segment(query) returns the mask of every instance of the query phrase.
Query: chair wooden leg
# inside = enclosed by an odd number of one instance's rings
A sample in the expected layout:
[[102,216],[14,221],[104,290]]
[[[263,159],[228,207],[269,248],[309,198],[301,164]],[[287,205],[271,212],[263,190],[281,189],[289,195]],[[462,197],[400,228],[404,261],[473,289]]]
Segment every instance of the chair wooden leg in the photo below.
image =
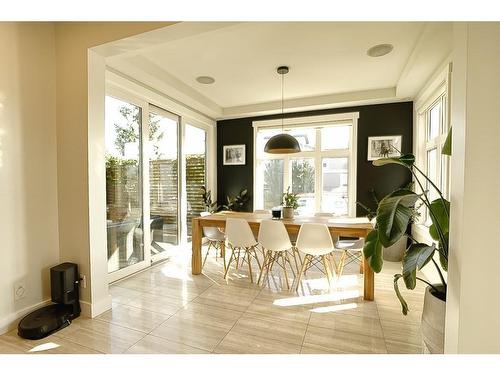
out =
[[264,272],[267,267],[269,260],[269,256],[267,252],[264,256],[264,258],[261,270],[259,274],[258,281],[257,280],[257,285],[261,284],[260,283]]
[[224,274],[224,279],[228,278],[227,277],[227,276],[231,263],[235,257],[234,258],[234,254],[235,250],[233,248],[231,254],[231,255]]
[[342,275],[345,262],[345,259],[347,255],[346,251],[345,250],[342,254],[341,259],[340,259],[337,271],[337,278],[340,278]]
[[291,263],[290,259],[289,258],[289,254],[287,250],[285,253],[286,260],[290,267],[290,269],[293,275],[293,278],[297,277],[296,276],[296,274]]
[[[299,267],[297,262],[297,258],[298,254],[296,254],[296,250],[294,249],[292,249],[292,255],[294,260],[295,268],[298,274],[299,270]],[[295,276],[295,273],[294,274]]]
[[240,268],[239,267],[240,253],[240,248],[238,248],[237,251],[238,251],[237,256],[235,260],[236,260],[236,269]]
[[263,279],[268,281],[268,285],[270,288],[269,273],[271,268],[274,261],[274,254],[272,251],[268,251],[268,262],[266,266],[266,271]]
[[213,242],[209,241],[206,254],[205,255],[202,265],[202,269],[204,266],[210,251],[211,245],[212,247],[212,243]]
[[301,268],[298,274],[296,279],[295,292],[297,292],[300,285],[301,279],[303,274],[304,274],[308,261],[308,255],[305,255]]
[[327,260],[326,255],[323,255],[322,258],[323,265],[325,270],[325,274],[326,274],[329,286],[330,288],[332,284],[331,285],[332,276],[331,274],[329,262]]
[[[288,291],[290,289],[287,272],[286,269],[286,263],[285,256],[282,251],[281,253],[281,257],[283,266],[283,271],[285,279],[286,287]],[[286,254],[286,250],[284,253]]]
[[257,255],[256,248],[254,247],[252,248],[254,255],[254,256],[257,262],[259,269],[260,270],[262,269],[261,264]]
[[221,256],[223,259],[224,272],[226,272],[227,268],[226,261],[225,244],[225,242],[224,241],[220,241],[219,244],[221,251]]
[[249,269],[250,282],[253,283],[253,278],[251,264],[251,256],[250,251],[249,249],[245,249],[245,252],[247,256],[248,267]]

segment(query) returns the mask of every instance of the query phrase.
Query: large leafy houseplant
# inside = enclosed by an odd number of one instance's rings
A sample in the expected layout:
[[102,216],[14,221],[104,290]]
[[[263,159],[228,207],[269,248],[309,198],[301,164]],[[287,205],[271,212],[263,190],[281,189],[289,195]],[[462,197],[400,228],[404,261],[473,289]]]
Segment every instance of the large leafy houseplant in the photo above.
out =
[[[402,272],[394,275],[394,290],[401,304],[404,316],[408,313],[408,306],[399,289],[399,282],[402,278],[406,287],[411,290],[415,288],[417,280],[429,285],[434,296],[444,301],[446,300],[446,289],[447,285],[441,269],[433,257],[437,251],[442,269],[446,271],[448,267],[450,202],[446,200],[440,190],[423,171],[415,165],[415,157],[411,153],[395,158],[385,158],[373,161],[373,165],[380,166],[391,164],[396,164],[408,169],[411,173],[416,184],[423,193],[418,194],[407,188],[398,189],[385,197],[379,202],[376,215],[376,226],[367,236],[363,252],[372,269],[377,273],[381,271],[383,263],[382,248],[392,246],[407,232],[407,228],[419,215],[418,211],[419,203],[424,205],[427,209],[432,223],[429,228],[429,233],[434,241],[429,244],[423,243],[418,241],[410,235],[411,244],[406,250],[402,262]],[[441,285],[434,285],[417,276],[417,272],[430,262],[434,264],[440,277]],[[443,154],[451,155],[451,130],[443,148]],[[428,186],[437,193],[438,198],[430,200],[430,191],[424,187]]]
[[234,197],[231,197],[227,196],[227,204],[222,206],[224,209],[232,211],[238,211],[242,209],[247,203],[250,199],[250,197],[248,194],[248,190],[246,189],[241,189],[238,195]]

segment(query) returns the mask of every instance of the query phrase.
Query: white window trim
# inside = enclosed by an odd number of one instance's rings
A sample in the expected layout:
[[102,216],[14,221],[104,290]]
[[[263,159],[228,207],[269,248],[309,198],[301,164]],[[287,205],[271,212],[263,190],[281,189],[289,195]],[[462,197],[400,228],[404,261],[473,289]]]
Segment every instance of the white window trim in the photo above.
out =
[[[452,67],[452,63],[447,63],[434,77],[419,94],[415,102],[414,150],[416,159],[415,163],[422,171],[427,172],[427,151],[437,146],[439,152],[439,147],[443,144],[446,138],[446,133],[441,134],[437,137],[430,141],[427,140],[427,120],[425,117],[426,111],[436,103],[444,94],[446,97],[441,116],[445,116],[444,121],[444,125],[448,130],[450,127],[450,81]],[[429,242],[433,241],[429,234],[427,225],[422,221],[426,218],[422,216],[422,220],[418,223],[413,224],[412,229],[414,236],[418,241]],[[446,170],[447,180],[447,186],[445,190],[449,192],[450,181],[449,170],[449,165]],[[439,168],[438,176],[441,176],[441,164]],[[419,191],[419,186],[414,187]]]
[[[283,126],[285,129],[307,127],[315,127],[338,126],[344,124],[352,125],[350,144],[349,150],[335,150],[321,151],[321,145],[319,131],[317,134],[315,151],[305,151],[289,155],[274,155],[270,154],[265,157],[268,159],[285,159],[285,165],[287,165],[291,159],[300,158],[314,158],[315,162],[315,195],[321,192],[322,180],[321,165],[319,165],[322,157],[338,157],[347,156],[349,159],[348,169],[349,173],[348,182],[348,194],[349,198],[348,213],[349,217],[356,217],[356,195],[357,173],[357,124],[359,117],[359,112],[350,112],[325,115],[297,117],[283,119]],[[265,128],[270,129],[282,127],[282,119],[274,119],[268,120],[253,121],[254,134],[253,161],[254,161],[253,174],[253,200],[254,210],[257,206],[257,176],[256,172],[257,168],[257,134],[260,129]],[[315,212],[321,212],[321,199],[315,199]],[[288,181],[289,168],[285,168],[284,173],[284,181]],[[284,190],[287,187],[284,183]]]

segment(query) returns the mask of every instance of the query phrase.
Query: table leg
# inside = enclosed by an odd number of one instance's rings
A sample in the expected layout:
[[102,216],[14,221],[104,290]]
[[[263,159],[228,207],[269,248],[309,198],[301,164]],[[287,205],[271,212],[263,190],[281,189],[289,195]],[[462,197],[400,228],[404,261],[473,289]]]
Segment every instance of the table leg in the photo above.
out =
[[202,264],[201,260],[202,256],[201,254],[202,238],[202,228],[197,218],[192,219],[192,274],[196,275],[201,274],[202,268]]
[[363,261],[364,270],[363,274],[364,282],[364,300],[371,301],[375,300],[374,299],[374,273],[372,269],[367,261]]

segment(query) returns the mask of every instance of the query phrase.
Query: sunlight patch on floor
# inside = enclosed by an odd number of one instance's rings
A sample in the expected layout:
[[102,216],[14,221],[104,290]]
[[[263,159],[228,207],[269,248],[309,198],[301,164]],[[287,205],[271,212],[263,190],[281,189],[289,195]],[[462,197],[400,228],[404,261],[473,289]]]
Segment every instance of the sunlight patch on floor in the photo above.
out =
[[346,299],[359,297],[359,291],[355,290],[351,291],[336,291],[330,294],[312,295],[295,297],[279,299],[274,300],[273,304],[279,306],[294,306],[310,304],[326,302],[334,302]]
[[340,311],[348,310],[357,308],[358,305],[355,303],[349,303],[347,304],[332,305],[330,306],[320,307],[311,309],[310,311],[316,313],[324,313]]
[[29,352],[40,352],[56,348],[60,346],[58,344],[51,342],[42,344],[36,346],[29,350]]

